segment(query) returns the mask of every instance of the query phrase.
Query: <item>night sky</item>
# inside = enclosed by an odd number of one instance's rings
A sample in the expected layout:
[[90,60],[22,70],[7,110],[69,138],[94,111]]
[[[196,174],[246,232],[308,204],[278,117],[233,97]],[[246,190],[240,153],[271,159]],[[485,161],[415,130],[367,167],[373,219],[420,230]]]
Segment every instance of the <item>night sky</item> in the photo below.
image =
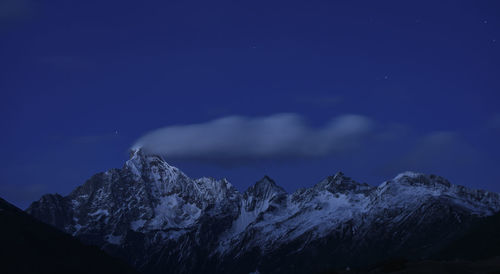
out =
[[406,170],[437,174],[447,178],[453,183],[500,192],[500,1],[182,1],[55,1],[0,0],[0,121],[2,149],[0,160],[0,196],[23,208],[46,192],[66,194],[97,172],[121,166],[128,158],[128,150],[142,136],[159,128],[203,123],[234,115],[251,120],[287,113],[299,118],[310,131],[322,130],[333,118],[351,115],[369,120],[372,126],[354,145],[324,154],[306,156],[282,153],[276,157],[235,157],[222,160],[211,157],[163,157],[191,177],[225,177],[240,190],[245,189],[266,174],[290,192],[300,187],[308,187],[339,170],[358,181],[376,185]]

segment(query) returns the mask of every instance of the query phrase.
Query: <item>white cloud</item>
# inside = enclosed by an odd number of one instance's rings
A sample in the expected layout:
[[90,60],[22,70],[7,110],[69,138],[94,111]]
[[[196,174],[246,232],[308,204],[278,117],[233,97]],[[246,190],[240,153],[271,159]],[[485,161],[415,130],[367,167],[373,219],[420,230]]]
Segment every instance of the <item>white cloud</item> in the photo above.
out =
[[315,128],[308,125],[302,117],[296,114],[285,113],[273,115],[267,117],[251,118],[239,116],[229,116],[204,123],[164,127],[153,131],[141,137],[132,148],[141,148],[146,152],[164,155],[170,159],[210,160],[219,161],[246,160],[280,158],[294,158],[323,156],[338,153],[358,147],[372,132],[374,125],[370,119],[359,115],[342,115],[334,118],[323,127]]

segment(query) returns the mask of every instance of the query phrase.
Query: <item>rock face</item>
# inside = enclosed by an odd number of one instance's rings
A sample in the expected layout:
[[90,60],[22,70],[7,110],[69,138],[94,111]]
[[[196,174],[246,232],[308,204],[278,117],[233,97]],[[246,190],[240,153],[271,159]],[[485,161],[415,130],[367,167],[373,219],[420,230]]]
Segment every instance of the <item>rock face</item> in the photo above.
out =
[[406,172],[376,187],[355,182],[340,172],[307,189],[301,189],[289,195],[271,179],[266,176],[243,193],[238,192],[228,181],[209,178],[191,179],[178,169],[169,165],[159,156],[143,154],[142,150],[136,150],[121,169],[114,169],[95,175],[67,196],[46,195],[26,209],[28,213],[88,243],[97,245],[110,254],[124,259],[144,273],[247,273],[257,271],[264,273],[302,273],[349,266],[359,266],[396,256],[418,259],[430,257],[442,247],[463,233],[475,219],[491,215],[500,210],[500,198],[498,194],[450,184],[446,179],[438,176]]

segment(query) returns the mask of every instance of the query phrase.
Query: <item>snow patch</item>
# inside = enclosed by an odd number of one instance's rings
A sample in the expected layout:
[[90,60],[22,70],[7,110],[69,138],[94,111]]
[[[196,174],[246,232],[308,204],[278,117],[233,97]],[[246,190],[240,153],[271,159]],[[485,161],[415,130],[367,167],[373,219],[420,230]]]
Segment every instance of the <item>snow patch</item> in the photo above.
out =
[[141,219],[134,221],[130,223],[130,227],[132,230],[137,231],[144,226],[144,224],[148,221]]
[[416,178],[423,175],[423,174],[410,171],[406,171],[406,172],[401,173],[397,175],[397,176],[393,179],[397,181],[398,180],[402,179],[404,177]]
[[172,227],[176,227],[185,228],[193,225],[200,216],[202,211],[194,204],[188,203],[186,202],[176,194],[172,195],[163,197],[159,203],[154,210],[156,216],[150,221],[148,225],[150,229],[163,229]]
[[122,237],[121,235],[116,236],[111,234],[109,234],[105,236],[105,238],[107,242],[115,245],[119,245],[121,241]]
[[87,214],[90,216],[94,216],[101,215],[109,216],[109,213],[107,209],[99,209],[95,211],[95,212]]

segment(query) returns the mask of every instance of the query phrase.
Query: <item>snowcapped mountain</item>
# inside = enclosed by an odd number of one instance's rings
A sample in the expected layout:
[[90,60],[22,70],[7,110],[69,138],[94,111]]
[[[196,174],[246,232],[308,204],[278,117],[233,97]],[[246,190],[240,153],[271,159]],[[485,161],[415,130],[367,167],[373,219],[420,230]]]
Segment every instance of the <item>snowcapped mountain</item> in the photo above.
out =
[[409,172],[403,173],[377,187],[358,183],[340,172],[307,189],[300,189],[290,195],[267,175],[242,194],[227,181],[210,178],[191,179],[178,169],[169,165],[159,156],[145,154],[140,150],[135,150],[122,168],[97,174],[65,197],[56,194],[45,195],[27,209],[28,213],[88,243],[97,245],[112,255],[123,258],[144,273],[246,273],[257,271],[262,273],[309,272],[338,267],[361,265],[396,256],[427,258],[464,232],[475,219],[491,215],[500,210],[500,194],[453,185],[442,177]]

